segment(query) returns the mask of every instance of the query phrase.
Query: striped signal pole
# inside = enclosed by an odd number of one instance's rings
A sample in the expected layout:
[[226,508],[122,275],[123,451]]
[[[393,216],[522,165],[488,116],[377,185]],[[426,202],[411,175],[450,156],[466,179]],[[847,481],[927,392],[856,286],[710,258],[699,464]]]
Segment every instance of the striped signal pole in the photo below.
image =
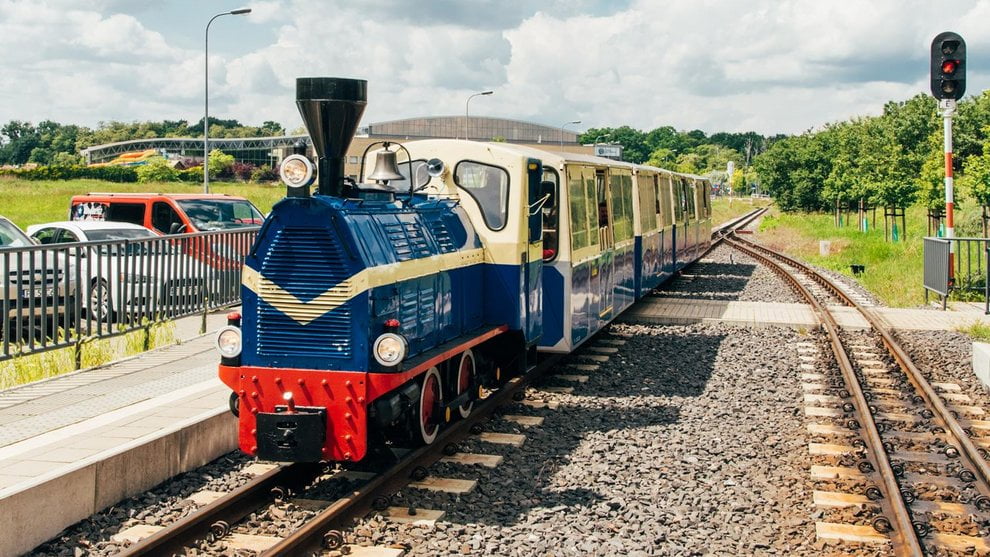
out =
[[949,284],[954,285],[954,265],[956,245],[951,240],[954,236],[954,202],[953,177],[952,130],[952,121],[956,108],[956,100],[951,98],[940,100],[940,106],[943,112],[944,136],[945,182],[945,214],[946,218],[945,237],[950,240],[950,246],[948,265]]

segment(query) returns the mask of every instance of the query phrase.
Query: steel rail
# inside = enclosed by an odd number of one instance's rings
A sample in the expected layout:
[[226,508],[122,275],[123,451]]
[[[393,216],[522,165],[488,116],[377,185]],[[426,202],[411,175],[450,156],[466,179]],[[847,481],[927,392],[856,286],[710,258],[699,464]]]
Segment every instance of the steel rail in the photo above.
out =
[[920,557],[925,554],[913,524],[910,513],[902,495],[876,423],[870,410],[868,402],[857,378],[851,361],[841,343],[838,325],[829,309],[823,304],[803,285],[798,281],[796,276],[748,242],[734,238],[726,241],[733,247],[764,263],[788,281],[797,292],[809,302],[829,337],[831,348],[862,422],[860,426],[865,434],[867,447],[867,458],[871,463],[875,474],[879,474],[881,481],[879,486],[884,496],[880,504],[886,515],[894,517],[895,521],[891,537],[895,552],[899,555]]
[[406,483],[416,468],[429,465],[443,457],[446,446],[467,437],[472,426],[487,418],[499,407],[561,360],[564,355],[551,355],[539,363],[525,375],[513,378],[474,409],[470,416],[445,428],[432,444],[420,448],[408,455],[385,472],[378,475],[346,497],[340,499],[314,517],[298,530],[261,554],[265,556],[293,556],[324,549],[324,541],[328,535],[342,542],[343,536],[332,528],[341,527],[348,519],[368,511],[374,499],[383,494],[392,492]]
[[[896,361],[909,380],[936,416],[938,422],[951,433],[961,450],[960,457],[977,474],[979,489],[984,497],[990,498],[990,467],[954,415],[944,404],[934,389],[914,363],[900,344],[893,338],[889,328],[877,313],[857,303],[830,279],[809,266],[786,255],[778,253],[756,243],[741,239],[736,240],[756,249],[770,253],[810,276],[860,312],[873,329],[877,331],[892,358]],[[985,504],[990,504],[989,498]]]
[[130,557],[149,555],[167,555],[181,552],[184,547],[188,547],[210,535],[222,535],[228,526],[240,520],[258,508],[270,503],[272,490],[278,487],[304,485],[316,479],[322,473],[322,466],[307,464],[291,464],[277,467],[253,479],[249,482],[189,515],[120,552],[121,556]]

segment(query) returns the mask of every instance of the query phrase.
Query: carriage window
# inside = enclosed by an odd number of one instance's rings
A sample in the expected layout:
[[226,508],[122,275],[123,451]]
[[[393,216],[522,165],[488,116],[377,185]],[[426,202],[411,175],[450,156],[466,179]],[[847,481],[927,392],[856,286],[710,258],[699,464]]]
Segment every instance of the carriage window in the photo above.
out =
[[684,194],[681,180],[678,178],[672,178],[672,186],[673,198],[672,200],[674,208],[674,216],[675,224],[684,220]]
[[695,187],[693,182],[685,182],[685,199],[687,203],[686,210],[687,214],[692,218],[697,218],[695,191]]
[[631,203],[632,199],[631,176],[627,174],[618,174],[612,176],[610,192],[612,208],[613,236],[615,243],[632,238],[632,212]]
[[481,209],[485,223],[491,230],[500,230],[505,226],[508,208],[509,173],[503,168],[471,161],[460,161],[455,168],[454,177],[455,183],[469,194],[478,204]]
[[605,176],[603,171],[598,171],[596,174],[597,209],[598,228],[604,228],[609,226],[609,209],[606,195]]
[[704,217],[707,218],[711,216],[710,196],[711,186],[709,182],[704,182],[701,189],[702,203],[704,210]]
[[639,197],[640,218],[641,228],[643,233],[650,232],[656,229],[657,219],[657,215],[659,208],[656,197],[656,187],[657,175],[645,176],[641,174],[637,180]]
[[571,237],[573,250],[577,250],[589,245],[588,237],[587,206],[584,178],[581,168],[569,168],[567,173],[568,179],[568,193],[569,200]]
[[544,254],[543,258],[546,262],[555,259],[559,250],[558,240],[559,224],[559,175],[554,169],[544,166],[541,180],[545,184],[552,184],[553,193],[550,199],[542,207],[543,219],[543,250]]

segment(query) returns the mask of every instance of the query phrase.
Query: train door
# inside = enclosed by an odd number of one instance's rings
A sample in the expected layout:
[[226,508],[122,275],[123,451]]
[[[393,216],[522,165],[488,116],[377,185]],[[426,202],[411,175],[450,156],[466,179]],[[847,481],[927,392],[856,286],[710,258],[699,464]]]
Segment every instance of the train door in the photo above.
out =
[[528,196],[526,225],[527,249],[522,255],[523,276],[524,318],[525,335],[528,343],[535,344],[539,339],[542,333],[542,275],[544,255],[543,250],[543,214],[542,205],[549,200],[543,193],[542,182],[543,172],[541,160],[529,159],[527,163],[527,176]]
[[610,319],[613,308],[614,272],[614,240],[612,226],[612,212],[610,191],[613,186],[612,181],[615,176],[606,176],[605,169],[597,169],[595,175],[600,253],[598,271],[599,276],[598,285],[599,300],[598,309],[598,317],[601,321]]

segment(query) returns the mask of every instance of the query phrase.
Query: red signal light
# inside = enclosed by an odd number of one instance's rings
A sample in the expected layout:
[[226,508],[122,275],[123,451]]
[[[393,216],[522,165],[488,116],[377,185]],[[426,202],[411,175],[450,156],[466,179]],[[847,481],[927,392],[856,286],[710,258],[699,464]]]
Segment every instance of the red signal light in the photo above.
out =
[[953,74],[956,70],[958,66],[958,61],[954,60],[947,60],[943,62],[941,68],[943,74]]

